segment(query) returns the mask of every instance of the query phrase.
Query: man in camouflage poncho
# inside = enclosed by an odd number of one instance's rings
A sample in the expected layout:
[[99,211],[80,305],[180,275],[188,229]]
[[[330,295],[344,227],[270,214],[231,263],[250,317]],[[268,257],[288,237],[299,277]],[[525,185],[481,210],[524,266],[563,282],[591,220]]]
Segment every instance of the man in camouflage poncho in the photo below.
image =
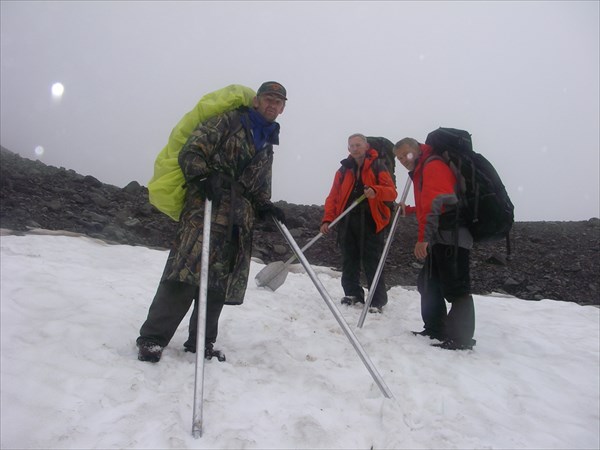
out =
[[[242,107],[207,120],[200,124],[193,132],[179,154],[179,162],[187,184],[185,203],[180,217],[178,231],[158,288],[137,341],[139,361],[159,362],[164,347],[168,344],[193,301],[198,299],[205,199],[212,200],[213,210],[211,224],[205,344],[205,357],[209,359],[216,355],[220,361],[225,360],[224,355],[213,347],[218,333],[218,321],[224,304],[242,304],[246,290],[252,249],[252,235],[255,217],[262,219],[273,217],[284,222],[283,212],[270,201],[273,155],[273,146],[279,143],[279,125],[275,120],[285,109],[287,91],[280,83],[270,81],[262,84],[253,100],[253,108]],[[189,339],[184,345],[186,351],[196,352],[197,312],[195,307],[189,326]]]

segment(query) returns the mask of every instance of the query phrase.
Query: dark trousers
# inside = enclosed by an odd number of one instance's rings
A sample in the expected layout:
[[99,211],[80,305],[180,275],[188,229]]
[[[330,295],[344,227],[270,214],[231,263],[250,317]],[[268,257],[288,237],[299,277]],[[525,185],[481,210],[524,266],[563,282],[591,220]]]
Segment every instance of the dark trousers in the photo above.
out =
[[[350,212],[342,225],[339,240],[342,256],[342,275],[341,282],[345,296],[355,296],[364,300],[364,292],[360,282],[361,266],[364,270],[368,285],[370,290],[385,243],[384,231],[376,233],[376,226],[369,212],[364,213],[361,209],[360,213]],[[387,304],[387,295],[384,275],[382,271],[373,296],[371,305],[375,307],[381,307]]]
[[[475,331],[475,313],[473,300],[470,290],[469,250],[451,245],[434,244],[431,248],[418,278],[418,289],[421,295],[421,312],[425,330],[434,335],[464,343],[470,343]],[[445,299],[451,304],[451,310],[447,312]]]
[[[145,321],[140,330],[138,341],[142,340],[149,341],[164,347],[168,345],[179,325],[187,313],[194,300],[194,307],[190,320],[188,341],[184,344],[186,348],[196,350],[197,324],[197,309],[198,287],[177,281],[163,281],[159,285]],[[207,306],[205,338],[206,344],[216,342],[218,331],[218,321],[225,302],[225,296],[209,288],[207,295]]]

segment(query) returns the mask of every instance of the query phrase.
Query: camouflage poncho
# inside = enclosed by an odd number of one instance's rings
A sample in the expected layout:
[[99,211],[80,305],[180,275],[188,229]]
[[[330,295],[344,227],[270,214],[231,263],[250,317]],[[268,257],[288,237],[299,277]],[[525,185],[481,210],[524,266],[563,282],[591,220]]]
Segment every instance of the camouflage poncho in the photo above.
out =
[[249,114],[243,108],[210,119],[200,124],[194,131],[180,152],[179,161],[185,178],[189,183],[176,237],[165,268],[161,281],[170,280],[179,281],[199,286],[200,261],[203,236],[204,206],[205,200],[192,180],[218,173],[224,174],[239,184],[235,190],[225,185],[220,202],[213,202],[209,264],[208,288],[224,292],[227,304],[242,304],[247,284],[252,250],[252,234],[256,207],[270,203],[273,154],[273,147],[269,145],[257,152],[254,146],[250,131],[242,124],[242,116]]

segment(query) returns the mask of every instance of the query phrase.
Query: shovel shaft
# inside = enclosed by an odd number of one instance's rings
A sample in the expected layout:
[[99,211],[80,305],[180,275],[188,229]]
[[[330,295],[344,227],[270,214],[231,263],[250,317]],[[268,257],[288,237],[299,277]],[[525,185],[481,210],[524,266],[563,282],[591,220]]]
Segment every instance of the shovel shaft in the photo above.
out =
[[[384,249],[380,258],[376,272],[370,286],[370,289],[358,322],[357,327],[362,328],[369,308],[371,304],[378,283],[394,236],[402,208],[398,205],[397,207]],[[409,176],[408,178],[401,197],[400,203],[405,203],[410,188],[411,180]]]

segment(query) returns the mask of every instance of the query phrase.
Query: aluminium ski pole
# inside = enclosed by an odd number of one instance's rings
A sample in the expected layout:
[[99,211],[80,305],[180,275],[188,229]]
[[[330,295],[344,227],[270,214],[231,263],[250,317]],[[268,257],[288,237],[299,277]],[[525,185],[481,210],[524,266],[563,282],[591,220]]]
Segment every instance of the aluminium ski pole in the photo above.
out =
[[277,226],[305,269],[340,326],[358,354],[360,358],[384,396],[392,400],[393,395],[356,337],[349,327],[311,266],[285,225],[278,220],[273,219]]
[[200,278],[198,304],[197,327],[195,377],[192,434],[194,438],[198,438],[202,436],[202,428],[203,424],[202,420],[204,369],[205,327],[206,327],[207,295],[210,241],[211,218],[212,212],[212,202],[207,198],[205,201],[203,237],[201,256]]

